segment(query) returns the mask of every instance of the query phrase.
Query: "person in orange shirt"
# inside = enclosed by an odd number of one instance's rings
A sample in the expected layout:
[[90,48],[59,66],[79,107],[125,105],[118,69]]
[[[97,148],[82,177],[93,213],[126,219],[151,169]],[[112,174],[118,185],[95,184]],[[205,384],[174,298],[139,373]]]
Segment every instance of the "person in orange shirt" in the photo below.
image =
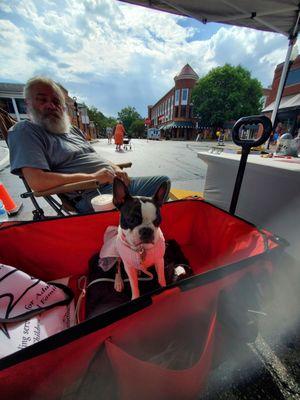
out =
[[114,134],[114,138],[116,146],[116,151],[121,151],[121,146],[123,145],[123,141],[125,133],[125,129],[121,121],[118,121],[118,122],[115,128]]

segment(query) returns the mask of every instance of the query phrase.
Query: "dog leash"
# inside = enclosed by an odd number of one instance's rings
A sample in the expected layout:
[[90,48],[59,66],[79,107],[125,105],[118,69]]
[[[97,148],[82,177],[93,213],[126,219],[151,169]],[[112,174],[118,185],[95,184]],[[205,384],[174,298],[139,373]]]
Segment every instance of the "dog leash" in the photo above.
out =
[[[115,279],[109,278],[99,278],[92,281],[87,285],[86,289],[87,289],[94,284],[100,282],[115,282]],[[152,275],[151,278],[148,274],[148,277],[139,277],[138,280],[141,281],[151,281],[153,279],[153,275],[151,274]],[[130,279],[126,278],[122,280],[125,282],[129,282],[129,280]]]
[[140,263],[141,267],[140,270],[146,275],[153,279],[153,274],[147,270],[148,269],[143,268],[143,264],[146,258],[146,256],[147,250],[141,245],[140,245],[136,247],[130,246],[130,245],[127,241],[125,236],[123,232],[121,232],[121,234],[120,239],[123,245],[133,251],[139,254],[140,258]]
[[127,242],[126,237],[122,231],[121,234],[120,239],[124,246],[125,246],[135,252],[139,254],[140,256],[141,262],[143,262],[145,260],[146,256],[146,250],[142,245],[136,246],[137,247],[132,246]]

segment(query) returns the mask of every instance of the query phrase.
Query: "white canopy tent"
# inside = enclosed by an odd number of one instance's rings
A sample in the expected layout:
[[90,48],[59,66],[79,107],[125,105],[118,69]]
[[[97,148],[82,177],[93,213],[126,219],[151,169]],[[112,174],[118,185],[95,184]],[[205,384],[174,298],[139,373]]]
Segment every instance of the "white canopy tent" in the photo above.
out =
[[261,30],[280,33],[288,37],[289,44],[278,90],[271,118],[273,126],[274,124],[283,90],[293,46],[295,44],[299,29],[300,5],[298,0],[136,0],[119,0],[121,1],[163,11],[194,18],[204,23],[215,22],[222,23]]

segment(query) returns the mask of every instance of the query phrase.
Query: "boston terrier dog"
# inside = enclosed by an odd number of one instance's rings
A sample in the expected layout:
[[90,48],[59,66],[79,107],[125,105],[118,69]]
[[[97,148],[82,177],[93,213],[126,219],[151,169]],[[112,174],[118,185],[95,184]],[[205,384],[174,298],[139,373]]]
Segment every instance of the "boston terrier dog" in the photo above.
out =
[[[129,279],[132,295],[132,299],[137,299],[140,295],[138,283],[138,274],[140,270],[149,276],[153,276],[147,269],[154,264],[160,286],[166,286],[164,267],[165,240],[160,228],[161,218],[160,208],[166,195],[167,185],[165,182],[159,187],[153,197],[149,197],[131,196],[125,184],[120,179],[115,178],[113,184],[113,203],[120,212],[120,221],[116,241],[116,248],[120,257],[123,261],[124,267]],[[120,279],[120,273],[117,279]]]

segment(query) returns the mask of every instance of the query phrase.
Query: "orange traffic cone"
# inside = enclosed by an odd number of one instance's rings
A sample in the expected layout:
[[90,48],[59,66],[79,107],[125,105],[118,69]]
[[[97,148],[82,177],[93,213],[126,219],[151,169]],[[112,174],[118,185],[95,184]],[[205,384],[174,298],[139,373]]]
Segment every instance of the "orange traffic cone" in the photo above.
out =
[[16,204],[12,198],[3,184],[3,183],[0,182],[0,199],[1,199],[8,214],[10,216],[16,215],[20,210],[23,204],[21,203],[18,205]]

